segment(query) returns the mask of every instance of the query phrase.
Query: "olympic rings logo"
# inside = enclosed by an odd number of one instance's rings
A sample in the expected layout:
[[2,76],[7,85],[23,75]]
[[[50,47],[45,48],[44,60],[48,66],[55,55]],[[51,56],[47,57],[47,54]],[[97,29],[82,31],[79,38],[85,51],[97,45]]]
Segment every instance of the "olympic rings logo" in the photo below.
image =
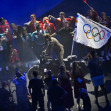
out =
[[[96,27],[95,27],[91,29],[91,26],[89,24],[85,24],[83,27],[84,34],[85,33],[86,33],[86,37],[89,39],[94,39],[95,42],[99,42],[101,40],[105,37],[105,34],[104,30],[98,31],[100,30]],[[85,28],[86,26],[87,28],[88,29],[89,27],[89,30],[86,31]],[[91,33],[92,36],[90,37],[87,35],[89,34]]]

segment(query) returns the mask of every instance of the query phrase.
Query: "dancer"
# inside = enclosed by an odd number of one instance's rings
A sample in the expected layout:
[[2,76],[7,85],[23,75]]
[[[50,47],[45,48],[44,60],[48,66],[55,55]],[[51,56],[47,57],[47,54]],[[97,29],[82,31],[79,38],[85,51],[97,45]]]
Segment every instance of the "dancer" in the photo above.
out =
[[60,42],[58,40],[53,37],[51,37],[51,35],[47,33],[47,34],[44,35],[46,42],[46,47],[44,51],[44,53],[45,53],[50,57],[52,53],[52,51],[55,51],[57,55],[57,58],[61,66],[62,65],[65,63],[63,62],[64,50],[62,43],[61,45]]

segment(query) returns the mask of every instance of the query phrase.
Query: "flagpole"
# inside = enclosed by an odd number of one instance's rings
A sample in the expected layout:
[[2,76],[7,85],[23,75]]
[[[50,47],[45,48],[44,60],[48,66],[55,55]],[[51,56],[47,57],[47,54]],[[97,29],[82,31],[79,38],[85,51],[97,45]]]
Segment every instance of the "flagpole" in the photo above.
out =
[[86,0],[83,0],[84,3],[87,4],[88,7],[92,9],[92,7],[88,4]]
[[[72,58],[74,45],[74,38],[75,36],[73,34],[73,39],[71,52],[71,60]],[[75,35],[75,30],[74,33]]]
[[73,51],[74,43],[74,37],[73,35],[73,39],[71,52],[71,60],[72,58]]
[[93,8],[87,3],[87,6],[91,9]]

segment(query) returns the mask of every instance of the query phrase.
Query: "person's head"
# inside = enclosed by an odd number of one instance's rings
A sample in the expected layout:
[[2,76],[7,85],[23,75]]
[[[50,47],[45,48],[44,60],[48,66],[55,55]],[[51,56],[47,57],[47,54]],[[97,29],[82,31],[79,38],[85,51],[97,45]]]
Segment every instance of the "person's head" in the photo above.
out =
[[90,18],[92,18],[93,12],[90,10],[89,11],[88,9],[87,14]]
[[33,72],[33,76],[36,77],[38,76],[38,71],[36,70],[34,71]]
[[61,65],[59,69],[60,69],[60,72],[65,72],[66,70],[65,66],[63,65]]
[[64,25],[67,29],[70,25],[71,24],[67,21],[66,20]]
[[36,22],[36,15],[35,14],[31,14],[30,17],[32,22]]
[[28,34],[27,29],[26,27],[23,27],[23,35],[27,35]]
[[21,77],[22,76],[21,72],[17,71],[16,72],[16,77]]
[[102,21],[101,17],[97,16],[96,17],[96,21],[100,23],[102,22]]
[[96,58],[97,56],[97,55],[96,51],[92,51],[91,52],[90,51],[92,58]]
[[47,72],[48,77],[51,77],[52,76],[52,72],[53,71],[49,70]]
[[90,52],[89,52],[86,57],[86,58],[88,61],[92,59],[92,56]]
[[106,13],[105,12],[101,12],[101,17],[104,21],[106,18]]
[[51,37],[49,33],[45,33],[47,34],[44,34],[44,37],[46,41],[52,40],[51,39]]
[[16,24],[15,23],[11,23],[11,25],[10,25],[13,30],[16,29]]
[[5,20],[2,16],[0,19],[0,22],[1,24],[5,24]]
[[13,47],[12,45],[9,45],[9,49],[12,53]]
[[8,83],[5,81],[3,81],[2,84],[2,88],[8,87],[7,86]]
[[59,16],[62,21],[65,17],[65,13],[64,12],[60,12],[59,15]]
[[43,23],[48,24],[49,24],[49,18],[48,17],[44,17],[43,19]]

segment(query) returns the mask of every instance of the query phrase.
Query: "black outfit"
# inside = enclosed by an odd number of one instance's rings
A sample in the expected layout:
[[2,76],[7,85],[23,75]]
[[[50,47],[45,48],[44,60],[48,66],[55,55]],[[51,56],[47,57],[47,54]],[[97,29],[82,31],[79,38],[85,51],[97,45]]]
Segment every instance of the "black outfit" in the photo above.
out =
[[62,28],[58,31],[56,32],[59,37],[60,35],[60,40],[62,44],[64,47],[64,57],[66,57],[70,55],[71,53],[72,44],[73,38],[71,34],[69,33],[74,31],[75,30],[71,27],[67,28],[64,27]]
[[9,106],[9,101],[10,103],[9,99],[10,95],[11,96],[10,92],[3,88],[0,88],[0,111],[10,111],[8,110]]
[[[53,78],[53,76],[50,76],[44,79],[44,83],[46,84],[48,90],[51,85]],[[48,111],[50,110],[50,104],[51,102],[49,98],[48,93],[47,94],[47,100],[48,98],[47,105]]]
[[37,102],[39,102],[40,111],[44,111],[44,95],[41,89],[45,87],[44,86],[42,80],[38,79],[39,78],[35,78],[31,80],[30,79],[29,86],[28,85],[29,89],[32,89],[32,96],[31,94],[32,98],[32,105],[33,111],[36,111],[37,107]]
[[103,69],[103,65],[99,58],[97,57],[98,58],[94,58],[89,61],[88,67],[90,70],[91,79],[93,77],[101,76],[99,75],[104,75]]
[[84,111],[91,111],[91,106],[92,108],[91,103],[88,93],[81,93],[81,91],[79,96],[83,101],[83,103]]
[[52,79],[53,81],[53,76],[51,76],[44,79],[44,81],[46,84],[48,88],[51,84]]
[[48,90],[49,101],[50,99],[52,106],[52,111],[64,111],[64,100],[63,95],[65,95],[65,90],[61,87],[58,85],[54,85],[52,86],[51,84],[51,86]]

